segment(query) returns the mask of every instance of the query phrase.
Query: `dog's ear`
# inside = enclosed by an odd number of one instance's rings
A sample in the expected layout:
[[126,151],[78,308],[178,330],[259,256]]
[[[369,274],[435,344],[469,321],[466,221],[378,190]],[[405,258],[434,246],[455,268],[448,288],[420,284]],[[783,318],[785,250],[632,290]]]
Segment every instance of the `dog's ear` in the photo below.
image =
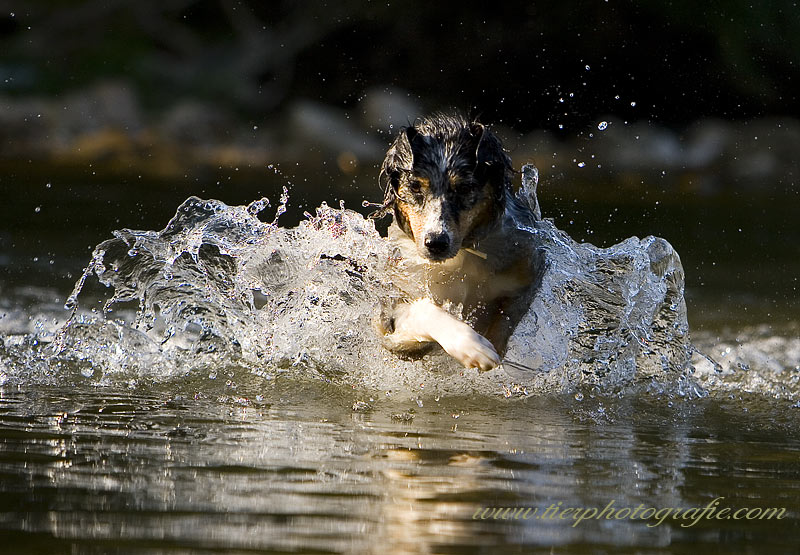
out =
[[412,126],[401,129],[397,137],[388,152],[384,161],[384,166],[388,168],[392,168],[396,170],[410,170],[413,168],[414,158],[412,144],[419,135],[418,130]]
[[500,185],[499,190],[503,187],[511,187],[512,164],[510,159],[503,149],[501,142],[491,131],[481,124],[473,123],[470,128],[480,129],[480,134],[475,153],[476,159],[476,166],[475,173],[478,178],[493,181]]
[[399,138],[400,140],[405,139],[407,145],[410,150],[412,141],[419,135],[418,131],[413,125],[402,129]]
[[475,139],[476,143],[476,149],[482,138],[484,133],[485,129],[484,125],[478,122],[470,122],[468,128],[471,136]]
[[411,143],[418,135],[418,131],[412,126],[401,128],[399,135],[389,149],[381,166],[379,177],[379,183],[384,191],[384,201],[382,207],[371,215],[372,218],[381,218],[389,213],[396,197],[401,171],[405,170],[410,171],[413,167],[414,158]]
[[381,167],[380,182],[383,187],[392,186],[395,190],[398,186],[399,172],[403,170],[410,171],[413,167],[414,156],[411,144],[414,139],[418,135],[418,131],[412,126],[402,129],[388,151]]
[[459,140],[461,155],[467,159],[474,159],[478,163],[478,152],[484,135],[485,127],[481,124],[477,122],[472,122],[464,127]]
[[478,165],[485,164],[502,164],[506,155],[503,150],[500,142],[495,135],[481,124],[477,123],[471,124],[471,131],[474,127],[473,136],[477,136],[477,141],[475,154]]

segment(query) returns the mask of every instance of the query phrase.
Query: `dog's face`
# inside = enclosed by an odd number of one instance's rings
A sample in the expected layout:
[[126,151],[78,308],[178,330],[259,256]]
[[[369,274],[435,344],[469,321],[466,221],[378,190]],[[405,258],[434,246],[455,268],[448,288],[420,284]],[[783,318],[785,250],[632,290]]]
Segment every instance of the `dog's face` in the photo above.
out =
[[419,254],[432,261],[441,261],[455,256],[463,246],[472,246],[494,226],[504,209],[505,191],[509,184],[510,161],[497,138],[481,124],[470,122],[457,116],[436,116],[402,130],[388,152],[381,169],[381,177],[385,180],[386,194],[385,205],[393,208],[395,220],[403,231],[414,240]]

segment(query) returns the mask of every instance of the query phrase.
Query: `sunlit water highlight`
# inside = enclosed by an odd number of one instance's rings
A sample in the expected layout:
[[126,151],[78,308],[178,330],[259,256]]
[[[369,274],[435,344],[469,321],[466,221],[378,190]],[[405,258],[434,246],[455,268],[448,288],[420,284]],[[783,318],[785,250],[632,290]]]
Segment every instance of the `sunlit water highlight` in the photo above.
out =
[[[268,204],[265,198],[246,206],[228,206],[217,200],[187,199],[167,226],[159,232],[122,229],[95,248],[93,258],[66,304],[77,309],[85,280],[95,277],[112,291],[100,315],[77,312],[46,347],[37,349],[38,367],[33,373],[27,361],[24,374],[12,361],[4,379],[49,379],[55,368],[72,367],[94,383],[175,378],[189,374],[214,376],[221,366],[268,380],[283,376],[317,379],[380,391],[438,395],[501,394],[505,396],[568,390],[587,384],[621,385],[647,379],[684,386],[691,353],[683,292],[683,270],[678,255],[665,240],[653,237],[633,238],[607,249],[577,243],[546,219],[525,223],[530,239],[545,256],[546,268],[540,291],[509,342],[506,364],[488,373],[464,369],[442,353],[416,361],[401,360],[382,349],[371,323],[381,298],[395,292],[389,268],[390,246],[377,232],[372,222],[354,211],[322,205],[296,228],[282,228],[277,222],[287,200],[285,195],[273,222],[265,223],[256,217]],[[535,168],[525,167],[520,194],[537,209]]]
[[[797,329],[742,328],[721,340],[709,332],[689,334],[681,259],[663,238],[631,238],[609,248],[577,243],[547,219],[525,225],[548,263],[540,291],[509,344],[506,358],[532,370],[507,365],[487,373],[465,370],[442,354],[417,361],[400,360],[383,350],[370,324],[380,298],[394,291],[387,269],[390,249],[369,220],[355,212],[323,205],[294,229],[279,225],[286,196],[274,207],[262,199],[244,207],[190,198],[162,231],[121,230],[99,245],[68,303],[74,313],[65,321],[64,299],[50,289],[20,288],[0,301],[0,536],[9,552],[386,552],[452,552],[524,550],[685,553],[722,546],[726,552],[793,552],[796,548],[800,492],[800,346]],[[702,507],[719,495],[729,507],[785,507],[785,520],[700,522],[694,527],[627,520],[589,521],[577,527],[554,521],[483,521],[472,517],[481,507],[605,506]],[[525,169],[522,194],[536,208],[534,169]]]
[[[490,372],[465,369],[441,352],[416,361],[402,360],[383,350],[371,324],[381,298],[396,293],[388,266],[392,252],[371,221],[354,211],[322,205],[295,228],[280,227],[279,220],[289,199],[285,191],[270,223],[257,218],[270,204],[265,198],[245,206],[229,206],[217,200],[187,199],[162,231],[120,230],[96,247],[91,261],[65,305],[75,312],[64,326],[54,327],[40,320],[34,333],[5,335],[0,383],[78,383],[135,385],[140,382],[221,377],[236,381],[288,379],[312,379],[406,397],[475,394],[506,397],[577,390],[590,385],[614,390],[643,383],[672,395],[704,396],[710,391],[743,390],[796,401],[798,390],[798,346],[795,341],[774,337],[737,345],[735,358],[717,348],[698,353],[689,337],[681,260],[668,241],[656,237],[630,238],[607,249],[574,241],[547,218],[519,223],[546,258],[546,268],[538,294],[510,340],[505,358],[509,362]],[[110,289],[102,310],[87,311],[80,306],[85,281],[95,279]],[[525,166],[520,196],[538,213],[536,168]]]

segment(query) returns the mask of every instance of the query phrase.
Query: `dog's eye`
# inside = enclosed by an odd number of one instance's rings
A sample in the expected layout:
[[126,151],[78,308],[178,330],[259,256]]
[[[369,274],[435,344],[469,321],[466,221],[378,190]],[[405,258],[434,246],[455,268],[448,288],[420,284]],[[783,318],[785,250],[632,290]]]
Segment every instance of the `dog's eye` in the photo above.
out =
[[410,180],[408,186],[411,191],[415,193],[419,193],[421,191],[422,187],[422,183],[418,180]]

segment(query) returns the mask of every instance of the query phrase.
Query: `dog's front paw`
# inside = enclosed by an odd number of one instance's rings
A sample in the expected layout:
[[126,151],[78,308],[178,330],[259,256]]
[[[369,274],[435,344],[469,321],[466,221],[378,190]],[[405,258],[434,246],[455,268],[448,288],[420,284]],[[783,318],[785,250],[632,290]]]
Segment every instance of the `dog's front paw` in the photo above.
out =
[[501,360],[492,343],[469,327],[465,325],[458,333],[453,333],[444,341],[439,341],[445,351],[467,368],[477,368],[483,372],[499,366]]

